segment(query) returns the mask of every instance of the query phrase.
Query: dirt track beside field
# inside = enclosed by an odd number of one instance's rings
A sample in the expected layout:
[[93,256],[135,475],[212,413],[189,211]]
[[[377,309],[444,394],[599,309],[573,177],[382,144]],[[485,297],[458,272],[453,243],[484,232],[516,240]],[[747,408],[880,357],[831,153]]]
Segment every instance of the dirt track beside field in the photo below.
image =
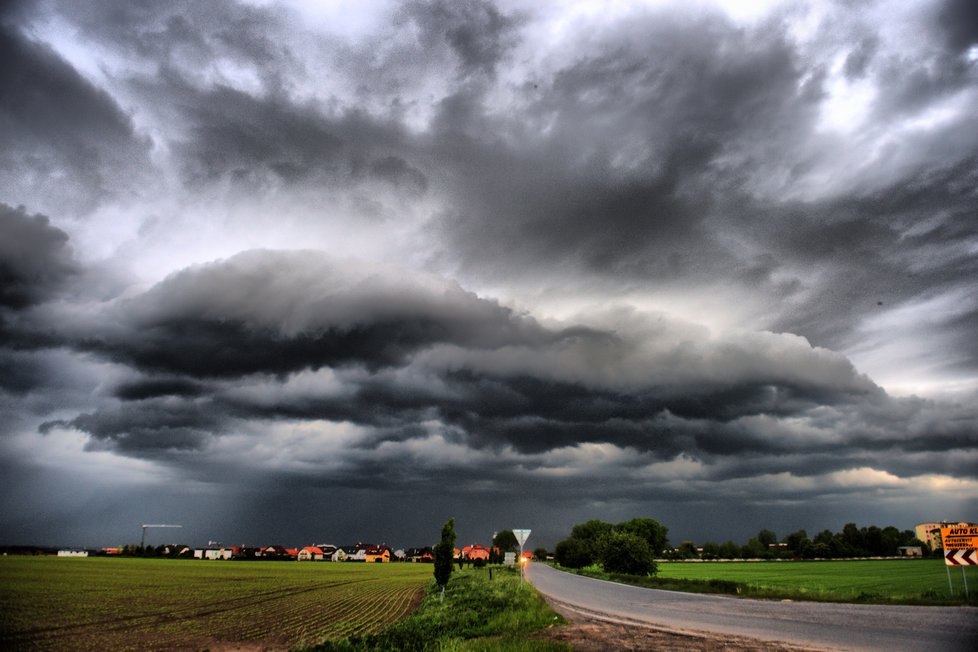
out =
[[630,623],[608,621],[570,610],[550,601],[551,606],[570,623],[553,627],[540,634],[538,638],[570,644],[577,652],[605,652],[609,650],[635,651],[656,650],[667,650],[681,652],[752,652],[762,650],[766,652],[822,652],[824,648],[803,647],[733,636],[721,636],[697,632],[678,633]]

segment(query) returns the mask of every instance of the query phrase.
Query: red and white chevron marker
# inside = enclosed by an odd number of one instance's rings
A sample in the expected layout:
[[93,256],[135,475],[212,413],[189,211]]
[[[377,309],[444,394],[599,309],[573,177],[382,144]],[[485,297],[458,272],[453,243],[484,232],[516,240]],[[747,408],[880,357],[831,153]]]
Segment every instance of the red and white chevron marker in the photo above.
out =
[[973,565],[978,566],[978,550],[974,549],[951,549],[945,551],[945,563],[949,566],[958,566]]

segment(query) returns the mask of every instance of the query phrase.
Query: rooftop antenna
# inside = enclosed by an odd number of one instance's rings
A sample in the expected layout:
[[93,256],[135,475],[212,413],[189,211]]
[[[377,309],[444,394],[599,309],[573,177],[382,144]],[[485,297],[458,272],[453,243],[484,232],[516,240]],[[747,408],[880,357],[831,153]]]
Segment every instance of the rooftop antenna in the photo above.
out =
[[182,525],[162,524],[141,524],[142,532],[142,536],[140,546],[143,549],[145,542],[146,530],[149,528],[182,528]]

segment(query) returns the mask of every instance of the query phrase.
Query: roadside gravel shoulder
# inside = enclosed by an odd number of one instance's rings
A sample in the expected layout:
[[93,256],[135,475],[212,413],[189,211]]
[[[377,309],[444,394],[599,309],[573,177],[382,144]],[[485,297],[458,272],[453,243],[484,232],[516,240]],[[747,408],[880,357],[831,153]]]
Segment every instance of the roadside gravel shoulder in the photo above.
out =
[[647,650],[666,650],[682,652],[750,652],[762,650],[766,652],[825,652],[826,648],[807,647],[748,638],[678,630],[670,630],[608,617],[585,611],[548,599],[547,603],[570,623],[554,627],[538,634],[540,639],[566,643],[579,652],[604,652],[608,650],[640,651]]

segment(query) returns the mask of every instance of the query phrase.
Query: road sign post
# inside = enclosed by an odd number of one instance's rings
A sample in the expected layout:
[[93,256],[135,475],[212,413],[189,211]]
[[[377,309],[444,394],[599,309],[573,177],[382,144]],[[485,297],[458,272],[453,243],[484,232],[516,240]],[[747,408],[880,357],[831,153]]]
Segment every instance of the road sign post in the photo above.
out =
[[525,560],[523,547],[531,532],[531,529],[514,529],[512,531],[518,541],[520,548],[519,567],[520,565],[520,590],[522,590],[524,579]]
[[951,586],[950,571],[951,566],[961,566],[965,599],[969,598],[969,593],[965,570],[965,566],[978,566],[978,526],[966,525],[968,526],[952,526],[940,528],[946,567],[948,575],[949,589],[953,593]]

